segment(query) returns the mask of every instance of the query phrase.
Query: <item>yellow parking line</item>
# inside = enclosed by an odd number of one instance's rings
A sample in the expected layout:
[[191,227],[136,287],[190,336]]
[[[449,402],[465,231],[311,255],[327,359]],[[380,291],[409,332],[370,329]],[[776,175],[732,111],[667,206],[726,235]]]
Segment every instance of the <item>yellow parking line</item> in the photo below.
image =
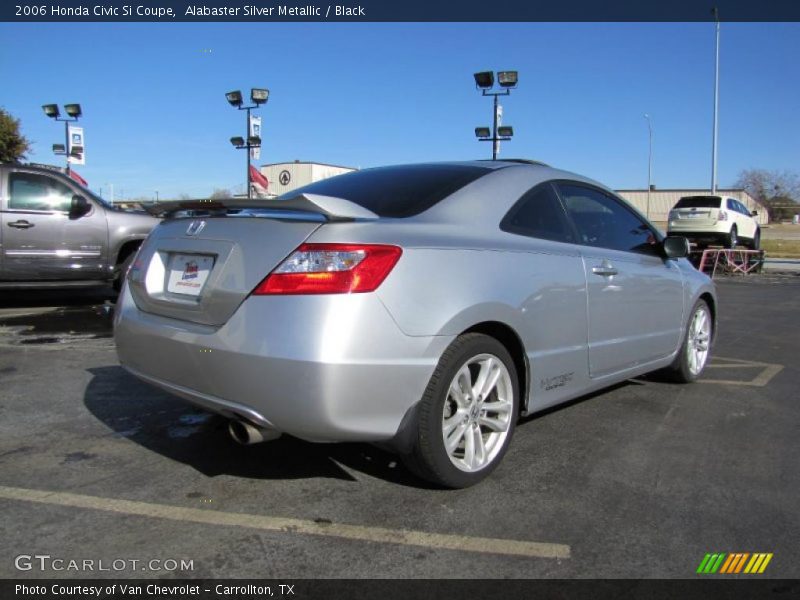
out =
[[714,357],[712,361],[725,361],[721,364],[718,362],[712,362],[707,368],[757,368],[761,369],[757,376],[749,380],[731,380],[700,378],[697,383],[732,385],[756,387],[765,387],[771,380],[776,375],[784,368],[783,365],[769,363],[750,361],[720,357]]
[[146,517],[223,526],[232,526],[296,534],[307,534],[370,542],[385,543],[488,554],[510,555],[524,557],[570,559],[570,546],[561,544],[431,533],[419,531],[319,522],[308,520],[226,512],[68,493],[0,486],[0,498],[4,499],[111,512]]

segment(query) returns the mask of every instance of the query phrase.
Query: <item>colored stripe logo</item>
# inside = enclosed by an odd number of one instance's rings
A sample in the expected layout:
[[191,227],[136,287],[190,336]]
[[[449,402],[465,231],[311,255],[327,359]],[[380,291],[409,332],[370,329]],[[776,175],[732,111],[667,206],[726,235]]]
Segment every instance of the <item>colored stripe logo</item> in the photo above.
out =
[[773,557],[773,553],[707,553],[698,567],[696,573],[701,574],[763,574],[767,566]]

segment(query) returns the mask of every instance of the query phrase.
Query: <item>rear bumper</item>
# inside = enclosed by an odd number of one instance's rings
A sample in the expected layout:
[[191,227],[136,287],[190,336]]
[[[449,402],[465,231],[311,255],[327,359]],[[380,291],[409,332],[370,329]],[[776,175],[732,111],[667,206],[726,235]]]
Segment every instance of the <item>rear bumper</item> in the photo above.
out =
[[730,223],[723,226],[699,230],[693,229],[686,225],[682,224],[674,224],[670,221],[667,231],[668,235],[682,236],[694,242],[709,243],[723,243],[727,241],[730,231]]
[[137,308],[126,286],[118,301],[114,332],[121,364],[138,377],[206,409],[228,416],[246,419],[256,424],[311,441],[387,441],[396,434],[404,415],[420,399],[442,353],[453,338],[448,336],[418,337],[403,334],[375,294],[323,296],[264,296],[247,298],[225,325],[217,328],[146,313]]

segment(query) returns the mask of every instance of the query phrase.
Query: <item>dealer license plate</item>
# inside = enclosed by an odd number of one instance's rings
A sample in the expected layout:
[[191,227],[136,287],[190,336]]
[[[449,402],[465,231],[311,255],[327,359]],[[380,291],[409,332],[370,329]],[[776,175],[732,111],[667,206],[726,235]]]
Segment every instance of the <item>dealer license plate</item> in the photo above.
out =
[[173,254],[170,261],[169,274],[167,288],[168,292],[194,296],[199,296],[214,265],[214,256],[191,254]]

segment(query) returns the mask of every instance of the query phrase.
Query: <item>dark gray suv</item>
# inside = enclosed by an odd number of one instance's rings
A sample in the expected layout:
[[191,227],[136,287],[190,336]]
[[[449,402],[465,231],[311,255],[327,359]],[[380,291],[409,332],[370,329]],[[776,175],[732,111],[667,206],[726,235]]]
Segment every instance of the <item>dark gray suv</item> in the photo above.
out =
[[60,168],[41,165],[0,164],[0,288],[43,287],[74,287],[98,285],[118,282],[132,260],[139,246],[159,220],[149,214],[125,211],[108,203],[66,175]]

